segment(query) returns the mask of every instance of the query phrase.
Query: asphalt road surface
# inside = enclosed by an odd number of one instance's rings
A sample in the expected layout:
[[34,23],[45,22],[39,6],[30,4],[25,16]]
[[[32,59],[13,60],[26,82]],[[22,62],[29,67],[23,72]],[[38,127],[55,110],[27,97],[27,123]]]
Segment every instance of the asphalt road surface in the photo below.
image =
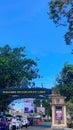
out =
[[39,125],[34,126],[30,126],[27,128],[26,129],[25,127],[21,129],[24,130],[50,130],[51,126],[51,123],[47,122],[43,122]]

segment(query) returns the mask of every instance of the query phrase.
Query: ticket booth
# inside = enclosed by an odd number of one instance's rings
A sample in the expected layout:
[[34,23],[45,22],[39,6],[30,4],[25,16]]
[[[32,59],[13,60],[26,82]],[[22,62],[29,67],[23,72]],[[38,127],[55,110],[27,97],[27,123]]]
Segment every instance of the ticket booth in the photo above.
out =
[[59,94],[54,94],[53,92],[52,97],[52,128],[59,127],[59,128],[64,127],[64,128],[67,127],[66,114],[66,105],[64,101],[64,97]]

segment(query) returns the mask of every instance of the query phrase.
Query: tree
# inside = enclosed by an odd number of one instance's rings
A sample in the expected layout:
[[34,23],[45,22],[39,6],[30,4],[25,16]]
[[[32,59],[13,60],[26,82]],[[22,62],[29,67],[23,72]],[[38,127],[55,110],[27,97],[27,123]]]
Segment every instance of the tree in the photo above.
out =
[[31,59],[32,58],[27,58],[27,57],[25,53],[25,47],[16,48],[12,48],[8,45],[3,46],[5,47],[0,47],[0,88],[13,87],[18,87],[22,86],[26,87],[26,86],[28,87],[29,82],[30,82],[34,79],[38,77],[38,71],[39,71],[37,67],[37,62]]
[[63,68],[61,72],[57,77],[56,82],[57,80],[56,88],[60,91],[61,95],[65,96],[67,101],[71,100],[72,102],[73,92],[73,65],[66,63],[65,63]]
[[72,128],[73,124],[73,103],[69,101],[67,103],[67,124],[69,128]]
[[50,2],[48,2],[49,10],[48,14],[50,19],[52,19],[54,23],[58,26],[60,25],[65,26],[69,29],[68,30],[64,36],[65,40],[67,45],[70,45],[73,39],[73,0],[50,0]]
[[[51,116],[51,112],[52,114],[51,109],[50,101],[49,101],[45,99],[39,99],[41,100],[35,99],[35,102],[34,102],[37,107],[41,107],[41,103],[43,108],[44,106],[45,110],[45,116],[47,114]],[[37,113],[37,110],[36,111]]]
[[44,108],[45,106],[45,114],[47,114],[51,116],[51,112],[52,114],[51,110],[51,106],[49,101],[48,100],[43,100],[42,102]]

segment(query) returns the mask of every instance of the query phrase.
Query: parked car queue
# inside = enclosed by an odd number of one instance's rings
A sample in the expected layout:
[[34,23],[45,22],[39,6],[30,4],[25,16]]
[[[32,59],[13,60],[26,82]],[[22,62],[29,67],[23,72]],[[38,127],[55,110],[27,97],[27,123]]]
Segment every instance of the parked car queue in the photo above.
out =
[[[5,115],[7,116],[0,116],[0,130],[12,130],[12,118],[14,118],[10,115]],[[16,129],[19,129],[23,127],[27,127],[31,125],[33,125],[33,118],[27,118],[18,116],[14,117],[16,118],[16,124],[15,122]]]

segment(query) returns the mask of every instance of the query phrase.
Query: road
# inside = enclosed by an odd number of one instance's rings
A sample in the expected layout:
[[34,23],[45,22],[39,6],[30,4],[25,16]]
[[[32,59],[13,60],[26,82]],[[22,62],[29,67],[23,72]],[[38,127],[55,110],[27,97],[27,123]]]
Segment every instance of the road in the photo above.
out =
[[[47,122],[44,122],[39,125],[34,126],[30,126],[27,128],[25,128],[25,127],[20,130],[51,130],[51,123]],[[65,128],[65,130],[73,130],[73,129],[69,128]],[[57,129],[57,130],[61,130],[59,129],[61,128]],[[62,130],[62,128],[60,129]],[[64,130],[64,129],[63,128],[63,130]]]
[[27,128],[26,129],[25,127],[21,129],[24,130],[50,130],[51,126],[51,123],[47,122],[44,122],[39,125],[34,126],[30,126]]

